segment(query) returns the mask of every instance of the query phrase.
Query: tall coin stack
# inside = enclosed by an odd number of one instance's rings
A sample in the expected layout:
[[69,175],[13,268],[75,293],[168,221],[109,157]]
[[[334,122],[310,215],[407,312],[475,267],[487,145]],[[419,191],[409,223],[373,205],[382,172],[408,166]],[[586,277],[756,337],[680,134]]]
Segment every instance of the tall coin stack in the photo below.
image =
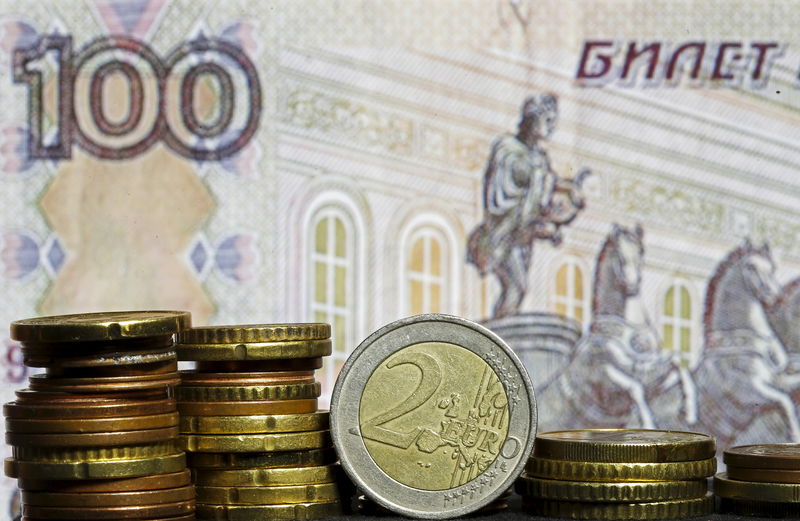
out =
[[746,516],[800,518],[800,444],[786,444],[773,444],[753,445],[734,447],[724,451],[723,456],[727,472],[718,474],[714,480],[714,492],[719,498],[720,512]]
[[172,388],[180,382],[173,336],[190,325],[190,313],[169,311],[99,313],[45,317],[19,321],[11,323],[11,337],[21,342],[25,365],[47,369],[45,373],[30,376],[28,389],[16,392],[17,400],[5,405],[6,441],[12,448],[13,457],[5,461],[5,473],[18,479],[24,520],[148,520],[181,521],[194,519],[195,498],[184,454],[178,447],[178,414]]
[[196,370],[181,371],[182,384],[177,391],[182,446],[187,450],[197,492],[197,513],[200,518],[231,521],[249,521],[324,517],[341,513],[340,496],[337,485],[338,468],[329,430],[329,413],[317,410],[317,399],[321,391],[319,382],[315,382],[314,371],[322,366],[322,357],[331,354],[330,326],[326,324],[279,324],[265,325],[204,327],[187,330],[180,334],[177,349],[179,360],[196,361]]
[[691,517],[710,514],[714,510],[713,496],[707,494],[707,479],[716,471],[715,444],[714,438],[703,434],[671,431],[626,429],[589,429],[546,432],[536,436],[533,456],[529,459],[525,473],[517,482],[516,489],[523,497],[523,509],[535,515],[576,519],[664,519]]

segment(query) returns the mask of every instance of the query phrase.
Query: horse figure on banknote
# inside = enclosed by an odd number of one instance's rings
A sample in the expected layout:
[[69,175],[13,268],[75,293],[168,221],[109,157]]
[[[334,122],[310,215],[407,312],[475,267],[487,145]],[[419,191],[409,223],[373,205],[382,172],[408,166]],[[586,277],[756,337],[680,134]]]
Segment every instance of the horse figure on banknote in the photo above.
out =
[[758,248],[747,241],[732,251],[718,266],[708,285],[704,314],[704,349],[703,358],[694,372],[698,388],[700,422],[705,431],[714,434],[722,447],[750,440],[747,431],[753,429],[755,420],[771,413],[778,418],[752,436],[775,436],[776,441],[789,439],[800,442],[800,426],[796,409],[791,394],[800,384],[800,376],[787,372],[789,360],[785,346],[770,320],[770,314],[775,312],[780,290],[774,274],[775,266],[769,247],[765,244]]
[[657,425],[650,403],[653,396],[682,383],[687,401],[687,416],[694,421],[694,388],[690,376],[675,363],[671,354],[660,347],[660,341],[641,301],[641,280],[644,250],[642,228],[638,225],[631,230],[615,224],[603,245],[596,263],[592,308],[593,319],[589,330],[576,346],[573,357],[562,373],[543,393],[542,402],[548,404],[550,399],[567,404],[568,410],[564,415],[562,410],[552,426],[562,428],[591,425],[598,427],[624,427],[637,426],[652,428]]

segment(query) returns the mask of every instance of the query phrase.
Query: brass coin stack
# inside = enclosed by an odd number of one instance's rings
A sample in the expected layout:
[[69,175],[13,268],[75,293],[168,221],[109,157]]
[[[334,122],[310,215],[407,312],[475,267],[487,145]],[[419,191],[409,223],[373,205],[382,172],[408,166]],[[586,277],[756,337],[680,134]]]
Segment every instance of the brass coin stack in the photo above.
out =
[[11,323],[11,337],[21,342],[25,365],[46,369],[46,373],[30,376],[28,389],[16,392],[17,399],[5,405],[6,441],[12,448],[13,457],[5,461],[5,474],[18,479],[21,496],[23,520],[148,520],[181,521],[194,519],[195,500],[185,456],[178,446],[178,414],[172,388],[179,383],[174,335],[191,324],[188,312],[148,311],[101,313],[47,317],[19,321]]
[[182,445],[188,453],[197,493],[197,513],[200,518],[231,521],[245,520],[249,521],[325,517],[342,512],[337,482],[338,468],[329,430],[329,413],[317,410],[317,399],[321,391],[319,382],[315,382],[314,371],[322,366],[322,357],[331,354],[330,326],[326,324],[279,324],[266,325],[203,327],[186,330],[180,334],[177,349],[179,360],[196,361],[196,370],[181,371],[181,384],[177,390]]
[[719,498],[719,512],[748,516],[796,518],[800,517],[800,444],[788,444],[739,445],[723,452],[723,460],[727,467],[727,472],[718,474],[714,479],[714,492]]
[[539,434],[535,439],[534,450],[523,475],[516,483],[516,489],[523,497],[523,509],[535,515],[576,519],[665,519],[691,517],[710,514],[714,510],[713,496],[707,493],[707,479],[716,471],[715,444],[713,437],[701,434],[672,431],[625,429],[588,429],[586,430],[556,431]]

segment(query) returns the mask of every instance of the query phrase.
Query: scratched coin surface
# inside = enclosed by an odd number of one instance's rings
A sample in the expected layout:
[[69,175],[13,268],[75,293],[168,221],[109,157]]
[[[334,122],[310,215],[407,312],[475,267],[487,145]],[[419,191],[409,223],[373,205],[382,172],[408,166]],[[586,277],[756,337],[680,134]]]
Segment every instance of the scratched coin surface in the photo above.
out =
[[397,513],[414,517],[433,518],[455,517],[475,511],[494,500],[511,486],[527,461],[536,431],[536,408],[532,385],[523,366],[502,339],[482,326],[461,318],[444,315],[419,315],[392,323],[374,333],[358,346],[342,369],[331,399],[331,429],[343,466],[354,481],[372,500]]

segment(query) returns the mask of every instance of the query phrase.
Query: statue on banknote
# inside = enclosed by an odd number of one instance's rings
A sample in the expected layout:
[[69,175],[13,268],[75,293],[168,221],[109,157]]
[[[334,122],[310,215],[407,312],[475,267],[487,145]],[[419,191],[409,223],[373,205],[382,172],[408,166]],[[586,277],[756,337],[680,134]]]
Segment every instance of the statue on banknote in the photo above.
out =
[[501,290],[493,310],[493,318],[499,318],[516,314],[528,289],[527,280],[535,240],[548,240],[557,245],[562,241],[561,227],[572,222],[584,206],[582,183],[590,170],[583,170],[572,180],[559,177],[551,168],[548,156],[541,144],[554,132],[558,113],[557,99],[551,93],[528,97],[523,104],[517,134],[500,136],[493,144],[484,174],[483,187],[484,220],[471,232],[468,241],[467,260],[478,268],[482,277],[491,272],[498,278]]

